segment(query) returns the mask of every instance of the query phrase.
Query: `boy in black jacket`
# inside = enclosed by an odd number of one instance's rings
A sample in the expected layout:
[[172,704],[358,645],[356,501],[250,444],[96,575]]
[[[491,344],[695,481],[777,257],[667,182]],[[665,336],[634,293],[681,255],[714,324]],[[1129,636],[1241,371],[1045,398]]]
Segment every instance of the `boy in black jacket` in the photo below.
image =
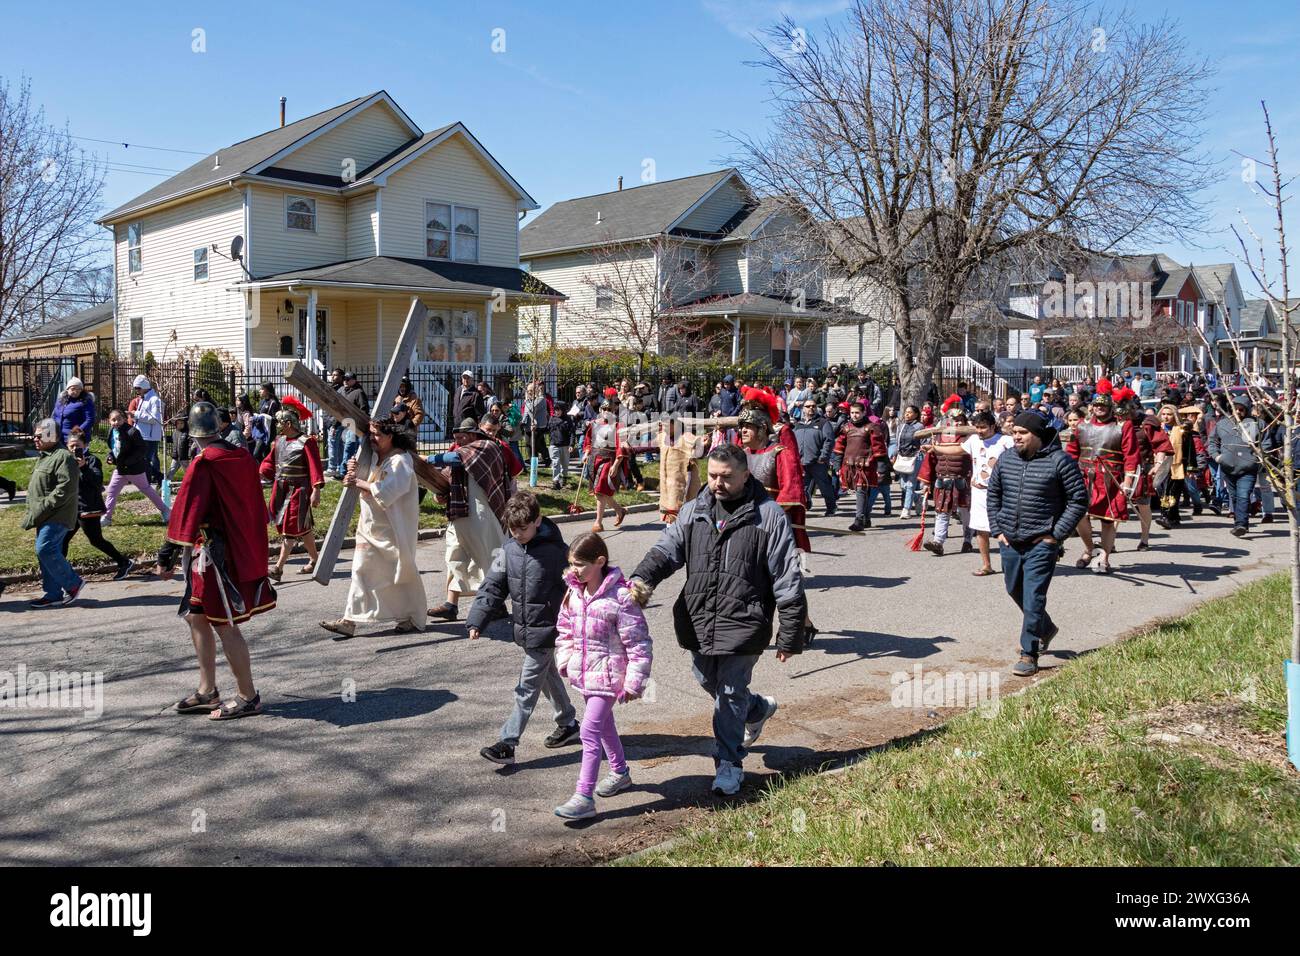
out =
[[[79,427],[74,427],[67,441],[67,448],[73,455],[79,467],[80,475],[78,486],[78,522],[91,544],[117,564],[118,569],[113,580],[122,580],[134,569],[134,561],[121,554],[114,545],[103,537],[100,519],[105,510],[103,495],[103,470],[99,459],[88,449],[84,434]],[[63,555],[67,557],[69,545],[78,528],[74,527],[64,539],[62,547]]]
[[545,739],[547,748],[557,748],[580,740],[576,712],[554,660],[559,608],[568,589],[563,577],[568,564],[568,550],[557,526],[542,515],[535,495],[522,490],[510,498],[504,510],[504,523],[509,534],[476,596],[467,618],[468,636],[475,641],[490,622],[506,615],[505,602],[509,597],[515,642],[524,649],[524,661],[512,711],[501,730],[498,741],[479,750],[482,757],[500,765],[514,764],[516,748],[541,693],[555,708],[556,730]]

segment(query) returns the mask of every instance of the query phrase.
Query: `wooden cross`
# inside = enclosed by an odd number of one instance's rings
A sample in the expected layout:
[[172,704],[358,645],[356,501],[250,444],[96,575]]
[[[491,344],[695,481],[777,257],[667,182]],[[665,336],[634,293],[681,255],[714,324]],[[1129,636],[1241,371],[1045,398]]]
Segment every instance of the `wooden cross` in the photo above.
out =
[[[286,371],[285,378],[288,383],[341,423],[350,422],[362,439],[357,454],[357,474],[368,475],[375,455],[368,439],[369,416],[338,393],[299,362],[293,362]],[[425,325],[428,310],[414,298],[373,407],[386,413],[396,399],[397,390],[417,340]],[[313,579],[319,584],[328,585],[360,497],[360,491],[354,486],[344,486],[327,534],[321,546]],[[447,492],[447,483],[439,471],[418,455],[412,455],[416,476],[420,483],[439,494]]]

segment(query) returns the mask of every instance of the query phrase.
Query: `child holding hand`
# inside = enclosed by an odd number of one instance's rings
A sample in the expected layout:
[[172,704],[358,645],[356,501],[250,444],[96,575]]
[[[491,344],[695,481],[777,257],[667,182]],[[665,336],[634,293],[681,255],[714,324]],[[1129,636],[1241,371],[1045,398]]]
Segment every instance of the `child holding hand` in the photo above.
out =
[[[609,566],[609,554],[604,540],[595,533],[582,534],[569,549],[569,570],[564,577],[569,588],[559,611],[555,662],[561,675],[583,694],[585,705],[580,734],[583,745],[583,758],[574,796],[554,810],[558,817],[574,820],[592,817],[596,812],[593,796],[610,797],[631,786],[631,778],[614,720],[613,705],[637,698],[643,693],[652,664],[652,643],[641,607],[632,596],[626,579],[618,568]],[[596,785],[603,753],[609,759],[610,773]]]

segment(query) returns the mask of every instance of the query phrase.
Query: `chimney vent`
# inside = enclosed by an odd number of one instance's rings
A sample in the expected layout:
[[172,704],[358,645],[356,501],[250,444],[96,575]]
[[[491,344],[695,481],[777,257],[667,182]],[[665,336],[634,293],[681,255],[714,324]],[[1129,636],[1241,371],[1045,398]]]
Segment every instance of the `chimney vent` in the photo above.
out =
[[618,186],[618,191],[622,191],[623,187],[623,176],[620,175],[617,180]]
[[214,155],[214,162],[213,171],[220,170],[220,165],[219,152]]
[[602,224],[603,221],[601,212],[598,209],[596,217],[596,224],[598,225]]
[[280,127],[284,127],[286,122],[286,97],[282,96],[279,98],[280,114]]

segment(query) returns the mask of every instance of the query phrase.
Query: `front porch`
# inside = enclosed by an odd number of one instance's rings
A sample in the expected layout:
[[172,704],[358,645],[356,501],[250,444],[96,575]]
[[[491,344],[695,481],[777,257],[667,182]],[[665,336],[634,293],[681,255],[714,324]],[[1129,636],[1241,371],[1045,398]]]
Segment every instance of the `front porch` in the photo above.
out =
[[733,365],[764,361],[775,370],[788,372],[801,368],[825,368],[827,364],[827,325],[847,320],[844,311],[832,309],[819,300],[798,301],[750,293],[705,299],[677,307],[674,315],[698,319],[702,325],[695,335],[704,341],[729,347],[730,360]]

